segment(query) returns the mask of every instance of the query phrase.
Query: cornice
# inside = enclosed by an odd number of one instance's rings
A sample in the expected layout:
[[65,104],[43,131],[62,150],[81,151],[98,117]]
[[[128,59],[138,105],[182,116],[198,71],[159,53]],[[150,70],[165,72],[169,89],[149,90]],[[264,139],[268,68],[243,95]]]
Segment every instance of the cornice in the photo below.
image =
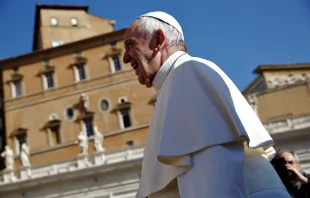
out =
[[50,59],[68,54],[74,53],[78,51],[81,51],[108,44],[112,42],[117,41],[123,40],[123,38],[126,28],[119,30],[93,37],[74,42],[62,45],[62,46],[51,48],[36,51],[18,56],[6,59],[0,60],[1,69],[3,70],[12,68],[17,66],[22,67],[20,66],[25,66],[33,63]]

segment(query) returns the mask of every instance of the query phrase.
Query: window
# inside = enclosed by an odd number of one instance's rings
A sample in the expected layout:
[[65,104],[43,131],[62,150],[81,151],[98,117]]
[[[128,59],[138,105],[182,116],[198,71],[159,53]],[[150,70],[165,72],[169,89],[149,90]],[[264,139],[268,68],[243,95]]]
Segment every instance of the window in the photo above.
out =
[[121,64],[118,56],[114,56],[112,57],[113,65],[113,72],[120,71],[121,69]]
[[134,143],[133,140],[130,140],[126,142],[127,147],[130,147],[128,148],[133,147]]
[[94,132],[93,131],[93,127],[92,118],[87,118],[83,120],[84,130],[85,131],[86,131],[88,137],[93,136]]
[[108,110],[110,105],[109,104],[108,100],[106,99],[101,99],[99,102],[99,110],[103,112],[107,111]]
[[75,117],[75,112],[73,108],[71,106],[69,109],[68,107],[65,111],[65,118],[70,121],[74,119]]
[[12,82],[12,97],[14,98],[18,97],[22,95],[22,87],[21,80],[17,80],[17,81]]
[[51,128],[50,129],[50,133],[51,131],[50,136],[50,144],[51,146],[56,145],[61,143],[60,134],[59,127],[53,127]]
[[130,110],[130,103],[128,102],[126,97],[120,97],[118,100],[120,108],[118,111],[119,120],[120,124],[120,126],[122,129],[126,128],[131,127],[132,123],[131,125]]
[[63,45],[63,41],[59,40],[53,40],[52,43],[52,47],[57,47]]
[[84,64],[79,64],[75,66],[75,75],[76,81],[81,81],[86,79],[86,75],[85,71]]
[[127,128],[131,126],[130,113],[130,109],[128,108],[122,108],[124,109],[120,109],[120,114],[122,123],[121,121],[121,124],[122,128]]
[[50,22],[53,27],[54,26],[58,26],[58,22],[57,18],[53,17],[50,19]]
[[49,89],[54,87],[54,83],[53,74],[52,72],[47,72],[49,73],[45,73],[43,76],[44,89]]
[[69,20],[71,21],[71,25],[74,26],[78,26],[78,22],[77,18],[73,17]]
[[15,72],[19,71],[19,67],[14,67],[13,70]]
[[75,51],[75,55],[78,57],[80,57],[82,53],[81,51],[77,51],[76,53]]
[[27,143],[27,137],[26,133],[23,133],[16,135],[15,140],[15,151],[16,155],[19,155],[21,151],[21,147],[23,143]]

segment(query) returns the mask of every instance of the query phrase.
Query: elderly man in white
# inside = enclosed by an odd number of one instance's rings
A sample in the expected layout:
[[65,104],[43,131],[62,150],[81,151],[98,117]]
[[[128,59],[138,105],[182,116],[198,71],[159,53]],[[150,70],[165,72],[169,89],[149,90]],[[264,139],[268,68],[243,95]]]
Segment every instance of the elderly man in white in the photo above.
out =
[[138,81],[148,88],[152,87],[156,90],[158,95],[153,117],[150,124],[143,161],[141,182],[136,198],[142,198],[242,198],[283,198],[290,197],[281,181],[268,160],[268,155],[273,153],[273,141],[243,96],[231,80],[217,65],[210,61],[190,56],[187,52],[181,26],[172,16],[163,12],[152,12],[140,16],[126,31],[124,39],[126,50],[123,59],[123,63],[130,63],[138,77]]

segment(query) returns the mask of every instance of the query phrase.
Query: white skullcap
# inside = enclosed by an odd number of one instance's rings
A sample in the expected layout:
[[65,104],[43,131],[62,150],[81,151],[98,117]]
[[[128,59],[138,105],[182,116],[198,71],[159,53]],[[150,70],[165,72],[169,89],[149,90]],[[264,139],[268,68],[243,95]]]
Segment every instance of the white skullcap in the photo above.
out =
[[158,11],[154,12],[151,12],[144,14],[137,18],[144,17],[150,17],[158,19],[165,22],[166,23],[170,25],[176,29],[181,35],[184,41],[184,37],[182,29],[180,25],[175,18],[168,14],[164,12]]

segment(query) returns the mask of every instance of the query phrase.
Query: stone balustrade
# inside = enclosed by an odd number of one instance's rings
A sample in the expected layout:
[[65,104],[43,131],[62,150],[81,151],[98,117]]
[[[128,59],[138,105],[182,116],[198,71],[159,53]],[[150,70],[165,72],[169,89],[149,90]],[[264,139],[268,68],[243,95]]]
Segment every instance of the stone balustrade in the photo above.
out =
[[7,170],[3,170],[3,172],[0,176],[0,186],[3,185],[34,179],[56,175],[71,172],[78,171],[92,167],[105,166],[103,165],[117,163],[138,159],[142,159],[143,157],[144,148],[137,148],[135,149],[129,149],[124,151],[108,154],[106,155],[102,152],[100,152],[88,155],[80,155],[75,159],[71,161],[39,167],[22,168],[22,169],[14,171]]
[[[119,152],[111,153],[106,155],[102,152],[92,154],[88,155],[80,155],[75,159],[70,161],[39,167],[22,168],[22,169],[13,171],[3,170],[3,172],[0,176],[0,186],[13,183],[51,176],[71,172],[78,171],[92,167],[105,166],[103,165],[110,164],[119,163],[136,159],[142,159],[143,157],[144,148],[137,148],[133,149],[130,149]],[[270,134],[275,134],[287,132],[294,130],[302,129],[310,127],[310,116],[303,116],[305,117],[292,118],[280,120],[264,124],[265,128],[267,129]],[[302,161],[308,161],[310,158],[309,151],[300,153]]]
[[287,118],[280,120],[272,122],[266,123],[264,125],[267,131],[271,134],[275,134],[279,133],[288,132],[292,130],[304,129],[305,128],[310,127],[310,116],[305,116],[303,117],[291,118]]

